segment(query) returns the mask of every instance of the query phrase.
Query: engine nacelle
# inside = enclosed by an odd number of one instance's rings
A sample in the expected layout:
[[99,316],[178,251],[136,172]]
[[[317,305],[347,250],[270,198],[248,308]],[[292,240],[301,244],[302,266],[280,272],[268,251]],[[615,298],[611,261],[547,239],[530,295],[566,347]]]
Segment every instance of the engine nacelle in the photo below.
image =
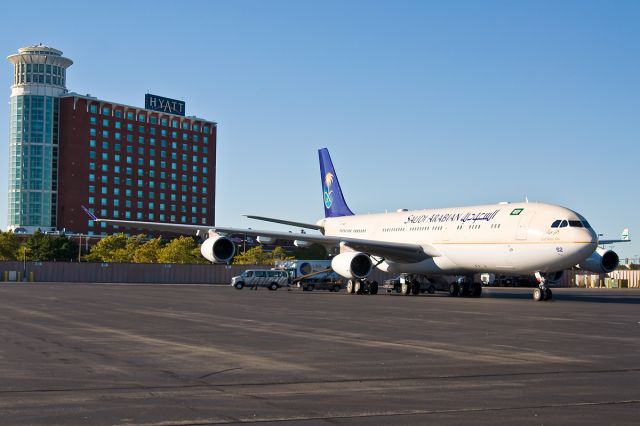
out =
[[619,257],[615,252],[598,247],[595,252],[577,266],[580,269],[597,273],[608,273],[616,269],[619,263]]
[[215,263],[225,263],[231,260],[235,254],[235,244],[228,238],[215,233],[211,233],[208,239],[203,242],[200,249],[202,255],[208,260]]
[[261,244],[269,245],[274,243],[275,239],[271,237],[259,236],[255,239]]
[[300,248],[306,248],[311,246],[313,244],[309,242],[301,240],[294,240],[294,246]]
[[334,257],[331,262],[331,266],[334,271],[345,278],[353,278],[362,279],[367,277],[371,273],[373,265],[369,256],[361,252],[345,252]]

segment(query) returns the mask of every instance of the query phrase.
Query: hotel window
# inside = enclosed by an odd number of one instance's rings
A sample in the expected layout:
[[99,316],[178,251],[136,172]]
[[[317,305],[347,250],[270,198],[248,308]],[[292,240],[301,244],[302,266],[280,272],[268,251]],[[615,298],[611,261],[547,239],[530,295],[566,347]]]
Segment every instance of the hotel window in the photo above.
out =
[[103,205],[103,206],[108,204],[108,202],[107,198],[101,198],[101,205]]
[[139,114],[138,117],[138,121],[141,122],[146,122],[146,118],[144,114]]
[[144,142],[145,140],[143,136],[139,136],[138,139],[138,143],[143,144],[144,144]]
[[161,119],[161,123],[163,126],[167,126],[168,122],[167,118],[163,118]]
[[188,134],[184,133],[182,135],[182,139],[184,140],[188,140]]
[[115,121],[115,128],[117,129],[121,129],[121,122],[119,121]]
[[128,164],[132,164],[132,157],[130,156],[126,156],[126,163]]
[[174,139],[177,139],[177,133],[176,131],[172,131],[171,133],[171,137]]
[[207,209],[206,207],[202,207],[201,212],[202,214],[206,214],[207,213]]
[[154,115],[153,115],[149,117],[149,122],[152,124],[157,124],[157,117]]
[[101,171],[104,172],[108,172],[109,170],[109,168],[107,164],[103,164],[102,166],[101,164]]
[[120,110],[115,110],[114,113],[115,117],[118,118],[122,118],[122,111]]
[[102,137],[107,138],[109,137],[109,132],[107,130],[103,130],[102,133]]
[[[195,204],[196,202],[197,204],[197,196],[192,196],[191,198],[191,202]],[[196,191],[195,187],[192,187],[192,188],[194,192]]]
[[120,162],[121,158],[120,154],[115,154],[114,157],[114,161],[119,162]]
[[161,146],[162,148],[166,148],[167,147],[167,143],[166,140],[162,139],[161,142]]
[[96,136],[97,132],[96,134],[96,129],[94,128],[90,128],[90,135],[92,136]]
[[90,159],[95,159],[96,157],[96,152],[94,151],[90,151],[89,154]]
[[102,149],[108,150],[109,148],[109,143],[107,141],[103,141],[102,144]]
[[90,146],[91,148],[95,148],[96,146],[96,141],[94,140],[90,140]]
[[[144,170],[140,168],[138,168],[137,171],[137,175],[140,176],[144,176]],[[138,165],[143,165],[143,159],[138,159]]]
[[[160,198],[161,200],[165,200],[166,196],[164,192],[161,192],[160,194]],[[163,184],[162,182],[161,184],[161,188],[164,189]]]
[[93,185],[89,185],[89,193],[94,193],[95,191],[95,186]]
[[203,136],[203,143],[206,143],[204,144],[208,143],[208,138],[207,136]]
[[126,219],[130,219],[131,217],[131,212],[129,211],[125,211],[125,217]]
[[102,114],[105,115],[110,115],[110,108],[108,107],[103,107],[102,110]]
[[120,189],[118,188],[114,188],[113,193],[115,194],[113,195],[119,196],[120,194]]
[[[207,126],[203,126],[203,133],[209,133],[209,127]],[[206,137],[204,138],[206,139]],[[204,141],[206,142],[206,140]]]
[[136,219],[138,219],[139,220],[143,218],[142,212],[137,212],[136,215]]
[[[125,185],[128,186],[132,186],[132,179],[130,178],[126,178]],[[127,195],[130,195],[130,190],[127,190]]]
[[97,120],[96,117],[92,116],[90,118],[90,123],[91,125],[95,125],[97,124]]
[[133,147],[131,145],[127,145],[126,148],[127,153],[133,153]]
[[101,157],[103,161],[108,161],[109,158],[108,153],[102,153],[102,156]]
[[[137,182],[137,186],[140,187],[144,187],[144,181],[142,179],[138,179]],[[142,194],[138,195],[141,196],[142,196]]]
[[120,173],[121,171],[121,167],[119,165],[115,165],[113,169],[114,171],[114,173]]
[[142,198],[143,196],[143,192],[142,190],[138,190],[137,193],[138,198]]
[[188,145],[185,143],[182,144],[182,149],[183,151],[187,151],[188,149]]
[[95,197],[91,196],[88,199],[88,203],[91,204],[95,204]]
[[133,131],[133,125],[131,123],[127,123],[127,130],[129,131]]
[[136,206],[138,209],[142,209],[143,207],[143,202],[141,201],[137,201]]
[[120,177],[116,176],[113,179],[115,185],[119,185],[121,181]]
[[150,138],[149,141],[150,146],[155,146],[155,140],[156,142],[155,138]]
[[119,132],[115,132],[114,137],[115,135],[115,140],[121,140],[121,133]]
[[128,120],[133,120],[133,116],[134,117],[132,112],[127,112],[126,116]]
[[94,182],[95,180],[95,174],[89,174],[89,180],[90,182]]
[[120,214],[118,210],[114,210],[113,213],[113,217],[115,218],[119,218]]
[[109,125],[109,121],[108,119],[104,119],[102,120],[102,124],[104,127],[108,127]]
[[194,152],[198,152],[198,147],[197,145],[193,145],[193,150]]
[[165,214],[160,214],[159,216],[159,220],[162,222],[166,221],[165,220]]
[[208,153],[208,149],[207,147],[203,147],[203,153],[206,154]]
[[129,199],[125,200],[125,206],[126,208],[130,208],[132,204],[131,201],[132,200],[127,200]]
[[138,128],[138,132],[140,133],[144,133],[145,131],[145,127],[143,126],[139,126]]
[[137,150],[138,154],[140,155],[144,155],[144,149],[143,147],[139,147]]
[[126,189],[125,191],[125,195],[126,197],[130,197],[132,193],[130,189]]
[[114,207],[119,207],[119,201],[118,199],[114,199],[113,202]]
[[90,112],[93,113],[97,113],[97,106],[95,104],[91,104],[93,105],[90,105]]
[[194,124],[193,127],[193,131],[199,131],[199,126],[198,124]]
[[185,130],[189,130],[189,123],[185,121],[185,122],[182,123],[182,129]]
[[[177,120],[172,120],[171,125],[174,128],[178,128],[178,124]],[[175,133],[174,131],[173,133]]]
[[105,195],[109,194],[108,193],[107,187],[102,187],[101,190],[101,194]]
[[166,137],[167,135],[167,131],[165,129],[161,129],[161,136],[162,136]]

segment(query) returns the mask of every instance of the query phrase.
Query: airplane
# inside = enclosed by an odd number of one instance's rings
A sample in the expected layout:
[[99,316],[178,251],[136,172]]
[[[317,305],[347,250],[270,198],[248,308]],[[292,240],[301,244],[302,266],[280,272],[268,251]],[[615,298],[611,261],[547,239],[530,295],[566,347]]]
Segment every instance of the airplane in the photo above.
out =
[[539,285],[532,293],[535,301],[552,300],[552,292],[549,286],[560,279],[563,271],[575,267],[597,273],[612,272],[619,264],[618,254],[599,245],[630,240],[627,234],[624,240],[598,240],[598,235],[583,216],[568,208],[544,203],[506,203],[409,211],[405,209],[379,214],[354,214],[346,203],[328,150],[323,148],[318,151],[320,165],[325,217],[314,224],[247,214],[249,218],[318,231],[320,233],[297,233],[212,226],[121,220],[99,218],[82,206],[94,221],[127,227],[206,236],[201,246],[201,254],[213,263],[229,263],[237,251],[231,236],[242,235],[257,237],[263,241],[278,239],[292,240],[297,247],[317,243],[330,249],[338,247],[339,253],[332,257],[331,265],[334,271],[348,279],[347,289],[348,293],[377,293],[378,284],[368,279],[374,267],[393,274],[405,274],[410,279],[410,293],[419,294],[419,281],[410,278],[421,277],[435,280],[459,277],[450,283],[451,295],[480,296],[482,291],[481,283],[474,283],[474,274],[489,273],[508,275],[534,275]]

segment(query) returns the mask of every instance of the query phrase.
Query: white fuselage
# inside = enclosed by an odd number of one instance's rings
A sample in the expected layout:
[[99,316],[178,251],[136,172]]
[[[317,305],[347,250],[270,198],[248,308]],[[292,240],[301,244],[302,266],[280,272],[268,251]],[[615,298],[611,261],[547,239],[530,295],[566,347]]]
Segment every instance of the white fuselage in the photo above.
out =
[[[582,216],[569,209],[554,205],[538,203],[501,203],[489,205],[411,211],[327,218],[320,221],[327,236],[338,236],[378,241],[407,243],[421,245],[427,253],[436,251],[438,255],[416,263],[397,262],[388,258],[377,267],[383,270],[394,273],[439,274],[466,274],[480,272],[490,272],[506,274],[521,274],[562,271],[581,262],[593,253],[597,245],[597,235]],[[565,226],[557,226],[558,220],[565,221]]]

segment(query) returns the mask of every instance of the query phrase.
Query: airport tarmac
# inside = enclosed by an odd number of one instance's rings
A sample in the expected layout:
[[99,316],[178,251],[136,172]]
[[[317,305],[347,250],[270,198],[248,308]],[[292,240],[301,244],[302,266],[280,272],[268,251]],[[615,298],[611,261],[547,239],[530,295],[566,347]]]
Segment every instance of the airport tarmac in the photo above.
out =
[[319,425],[403,424],[492,425],[637,425],[640,418],[640,290],[556,289],[552,302],[533,302],[528,289],[486,289],[481,299],[423,295],[410,297],[393,294],[357,296],[344,293],[234,289],[228,286],[182,285],[34,284],[0,284],[0,425],[194,425],[252,423]]

